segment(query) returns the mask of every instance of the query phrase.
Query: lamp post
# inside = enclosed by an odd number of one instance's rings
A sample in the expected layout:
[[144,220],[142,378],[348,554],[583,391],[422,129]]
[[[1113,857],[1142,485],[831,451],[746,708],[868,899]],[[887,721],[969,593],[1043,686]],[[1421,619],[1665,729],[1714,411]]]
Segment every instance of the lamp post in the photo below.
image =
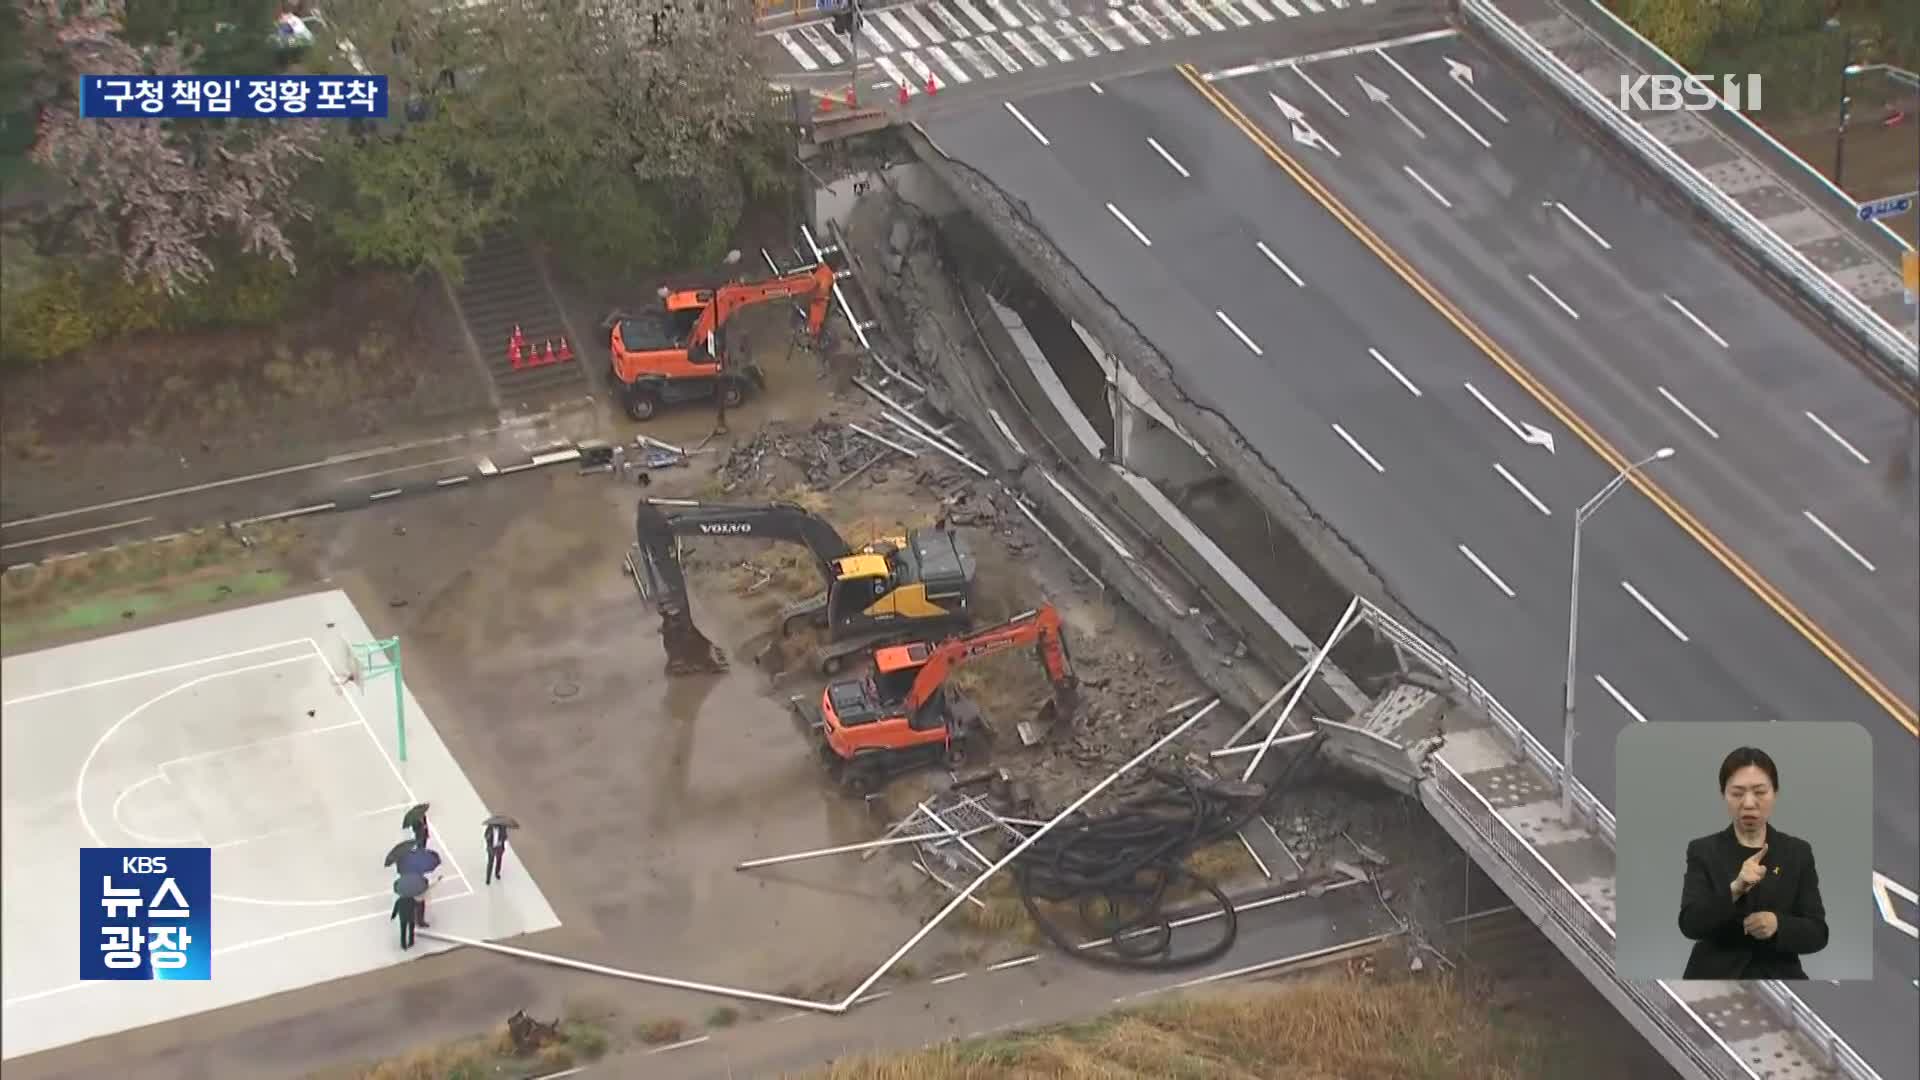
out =
[[1562,777],[1562,815],[1571,823],[1574,816],[1572,801],[1573,773],[1573,754],[1576,725],[1577,645],[1581,555],[1581,534],[1584,523],[1639,470],[1655,461],[1672,457],[1675,451],[1670,447],[1664,447],[1625,468],[1576,510],[1573,523],[1567,656],[1564,693]]

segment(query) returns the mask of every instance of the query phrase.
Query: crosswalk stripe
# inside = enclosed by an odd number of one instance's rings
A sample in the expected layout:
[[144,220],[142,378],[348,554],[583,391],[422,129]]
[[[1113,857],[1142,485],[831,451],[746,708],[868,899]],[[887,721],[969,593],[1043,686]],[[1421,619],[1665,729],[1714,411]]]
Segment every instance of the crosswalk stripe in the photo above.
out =
[[981,33],[990,33],[998,28],[969,0],[952,0]]
[[899,17],[890,10],[885,10],[877,13],[877,17],[903,49],[919,49],[919,43]]
[[1295,9],[1285,0],[1270,0],[1280,11],[1286,18],[1296,18],[1300,15],[1299,11]]
[[1317,0],[1299,0],[1309,12],[1317,14],[1325,11]]
[[[1151,44],[1150,40],[1141,32],[1135,23],[1129,21],[1121,11],[1111,10],[1109,14],[1112,24],[1140,45],[1145,46]],[[1128,9],[1144,22],[1150,20],[1144,9],[1135,4]]]
[[1044,20],[1044,16],[1025,0],[1016,0],[1016,4],[1026,16],[1029,25],[1040,23]]
[[1070,41],[1087,59],[1099,55],[1098,51],[1092,43],[1087,40],[1088,34],[1083,30],[1077,28],[1063,19],[1055,22],[1056,29],[1060,31],[1062,40]]
[[929,47],[928,51],[935,59],[948,73],[954,83],[963,84],[970,83],[972,79],[960,65],[954,61],[944,48],[937,45]]
[[1000,73],[968,40],[956,40],[953,44],[956,51],[976,69],[984,78],[992,79]]
[[874,49],[883,54],[891,51],[891,45],[871,25],[863,20],[860,27],[863,36]]
[[945,39],[939,31],[925,15],[921,13],[919,5],[911,5],[903,9],[903,15],[912,22],[930,44],[935,45],[944,43]]
[[960,39],[970,36],[971,30],[953,12],[945,3],[934,3],[933,10],[935,15],[953,38]]
[[1234,3],[1221,0],[1218,6],[1222,13],[1238,27],[1244,28],[1251,25],[1251,21],[1238,10]]
[[875,62],[887,76],[893,82],[911,95],[917,92],[915,87],[898,66],[889,56],[882,54],[874,57]]
[[1010,74],[1016,74],[1022,70],[1020,65],[991,35],[983,35],[977,39],[992,57]]
[[843,62],[838,52],[814,26],[803,26],[799,28],[802,35],[830,66],[837,66]]
[[1027,43],[1023,36],[1016,30],[1010,29],[1002,32],[1001,36],[1013,45],[1027,60],[1030,65],[1036,68],[1044,67],[1046,63],[1045,59]]
[[1197,36],[1201,31],[1176,10],[1168,0],[1153,0],[1155,6],[1166,21],[1170,23],[1186,36]]
[[1073,55],[1058,43],[1046,29],[1036,22],[1027,28],[1028,32],[1061,63],[1071,63],[1074,59]]
[[805,50],[801,49],[790,33],[782,31],[775,35],[776,39],[789,54],[801,65],[803,69],[810,72],[817,70],[819,65]]
[[1225,25],[1197,0],[1182,0],[1183,6],[1213,32],[1225,31]]
[[912,50],[902,50],[901,58],[915,74],[918,88],[924,92],[931,81],[938,90],[940,84],[936,80],[935,73]]
[[1019,20],[1006,6],[1001,0],[986,0],[990,9],[1000,18],[1008,29],[1018,28],[1021,24]]
[[1061,19],[1066,19],[1072,16],[1073,13],[1062,0],[1049,0],[1049,5],[1054,14]]
[[1240,4],[1248,9],[1263,23],[1274,21],[1275,16],[1264,8],[1258,0],[1239,0]]

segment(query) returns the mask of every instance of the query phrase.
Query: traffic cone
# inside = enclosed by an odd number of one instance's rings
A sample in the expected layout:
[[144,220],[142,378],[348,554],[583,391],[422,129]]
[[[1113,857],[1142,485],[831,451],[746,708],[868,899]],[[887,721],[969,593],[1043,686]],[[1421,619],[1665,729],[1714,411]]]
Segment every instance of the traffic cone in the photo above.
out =
[[517,325],[509,338],[507,349],[508,358],[512,369],[517,370],[523,366],[523,357],[519,329]]
[[926,83],[926,94],[930,97],[936,95],[938,91],[938,86],[936,76],[931,72],[929,72]]
[[557,362],[567,362],[574,359],[574,355],[568,343],[567,339],[563,336],[560,340],[559,353]]
[[911,90],[904,83],[899,86],[898,97],[898,104],[903,107],[909,104]]
[[832,111],[834,101],[831,96],[822,95],[818,98],[817,107],[817,111],[821,113],[827,113]]
[[848,108],[852,109],[857,107],[857,102],[856,93],[854,87],[849,86],[845,93],[845,103]]

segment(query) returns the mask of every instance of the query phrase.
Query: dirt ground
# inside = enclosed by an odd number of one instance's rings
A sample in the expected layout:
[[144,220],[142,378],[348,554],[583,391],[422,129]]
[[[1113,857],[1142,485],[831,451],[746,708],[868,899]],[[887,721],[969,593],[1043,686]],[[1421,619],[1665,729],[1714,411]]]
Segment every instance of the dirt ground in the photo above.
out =
[[[1870,104],[1856,107],[1845,136],[1843,175],[1847,192],[1862,201],[1913,191],[1920,185],[1920,97],[1874,99]],[[1826,115],[1788,122],[1768,132],[1826,177],[1832,180],[1836,140],[1836,116]],[[1912,239],[1916,225],[1911,216],[1888,221],[1891,228]],[[1904,118],[1891,126],[1883,121],[1896,112]]]
[[484,382],[463,350],[455,316],[437,279],[370,274],[346,278],[296,308],[300,312],[282,326],[134,336],[34,366],[10,366],[0,372],[0,462],[5,477],[7,517],[90,500],[98,492],[156,489],[197,482],[237,461],[254,463],[317,458],[370,438],[399,441],[410,435],[470,422],[488,405]]

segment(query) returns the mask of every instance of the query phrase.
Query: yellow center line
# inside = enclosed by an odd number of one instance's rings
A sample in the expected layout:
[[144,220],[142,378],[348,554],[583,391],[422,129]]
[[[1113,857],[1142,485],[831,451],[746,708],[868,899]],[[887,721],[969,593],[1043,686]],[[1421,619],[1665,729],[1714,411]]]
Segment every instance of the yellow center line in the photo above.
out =
[[[1428,304],[1615,470],[1626,470],[1630,461],[1508,353],[1396,252],[1218,90],[1211,86],[1192,65],[1182,64],[1176,69],[1198,92]],[[1642,471],[1629,473],[1628,481],[1650,500],[1912,734],[1920,735],[1920,715],[1740,556]]]

